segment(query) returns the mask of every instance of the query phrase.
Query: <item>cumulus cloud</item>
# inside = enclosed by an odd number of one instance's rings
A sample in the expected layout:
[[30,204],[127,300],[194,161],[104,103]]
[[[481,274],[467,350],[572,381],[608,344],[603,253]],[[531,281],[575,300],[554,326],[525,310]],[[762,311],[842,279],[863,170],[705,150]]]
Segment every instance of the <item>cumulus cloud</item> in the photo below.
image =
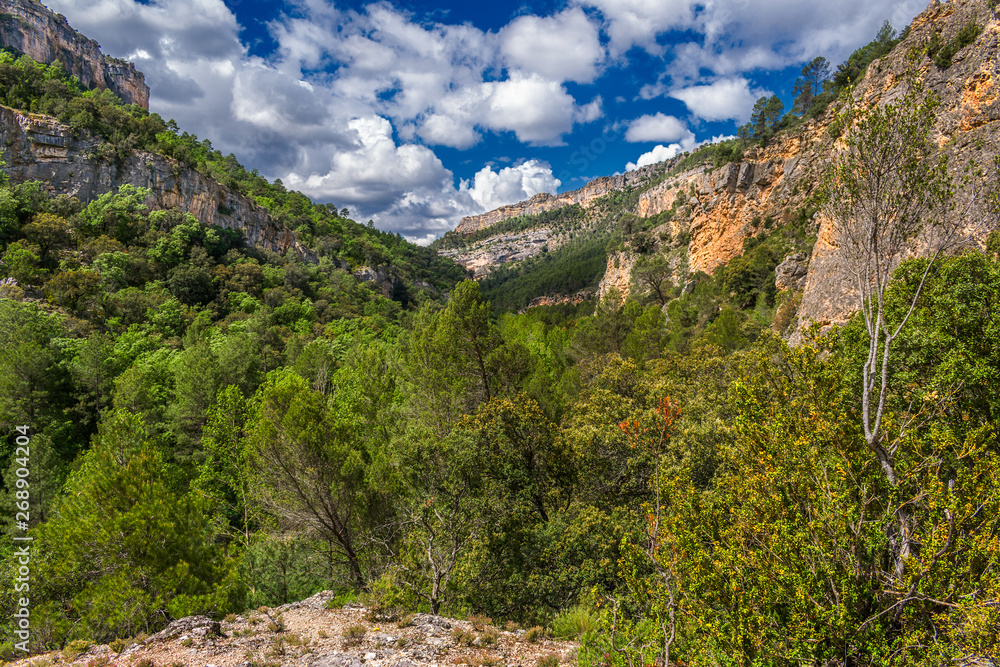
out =
[[362,10],[343,10],[324,0],[296,1],[294,16],[282,16],[268,26],[278,49],[268,60],[250,56],[240,40],[241,26],[222,0],[52,0],[50,7],[67,15],[73,26],[102,42],[107,53],[130,56],[152,87],[152,109],[212,142],[215,147],[317,199],[350,208],[357,216],[374,218],[384,227],[421,240],[454,226],[462,215],[482,210],[483,202],[510,203],[509,196],[559,187],[548,167],[532,161],[494,173],[496,184],[480,171],[474,184],[463,189],[426,144],[465,149],[477,144],[485,133],[507,134],[528,145],[557,146],[576,126],[602,117],[601,97],[577,101],[563,83],[591,81],[598,73],[605,54],[596,25],[577,7],[546,17],[523,16],[499,32],[485,32],[469,24],[420,23],[386,3],[371,4]]
[[508,64],[518,70],[534,73],[553,81],[590,82],[595,78],[604,55],[604,49],[600,41],[597,27],[580,8],[571,8],[550,17],[527,15],[519,17],[503,28],[499,33],[501,53]]
[[396,145],[390,122],[385,118],[371,116],[352,120],[347,124],[355,140],[350,149],[336,152],[325,162],[314,161],[315,170],[308,174],[293,169],[284,180],[286,185],[317,199],[343,203],[364,217],[374,217],[406,235],[418,237],[430,227],[437,233],[447,230],[456,216],[474,206],[472,200],[454,189],[452,174],[429,148],[413,144]]
[[630,122],[625,135],[625,140],[633,143],[658,141],[665,142],[674,142],[684,139],[693,138],[693,134],[682,121],[673,116],[668,116],[660,113],[653,115],[645,115]]
[[626,171],[633,171],[641,167],[669,160],[684,152],[689,152],[705,144],[712,144],[734,138],[732,135],[717,135],[708,140],[698,141],[692,135],[667,146],[659,145],[639,157],[635,163],[629,162],[626,166]]
[[777,69],[803,62],[821,54],[836,64],[845,60],[854,49],[873,38],[883,20],[887,18],[897,27],[901,27],[926,6],[925,0],[903,0],[897,3],[886,0],[846,0],[834,3],[803,3],[796,0],[721,0],[705,6],[705,11],[699,12],[689,28],[703,38],[689,41],[675,50],[676,58],[671,65],[671,74],[675,81],[683,80],[694,81],[707,69],[717,76],[726,76],[761,69]]
[[820,54],[835,63],[843,62],[856,47],[873,38],[884,18],[900,28],[927,5],[925,0],[845,0],[833,3],[804,3],[799,0],[720,0],[706,3],[695,0],[574,0],[574,6],[596,10],[601,17],[611,53],[622,58],[634,46],[657,55],[670,55],[664,43],[663,35],[670,33],[681,42],[671,47],[673,57],[667,71],[675,83],[697,81],[705,70],[716,76],[727,76],[759,69],[780,68],[806,61]]
[[675,0],[667,3],[662,0],[578,0],[579,5],[598,9],[604,20],[604,28],[609,37],[610,47],[615,54],[623,54],[635,45],[655,53],[662,53],[663,49],[657,40],[657,35],[670,30],[685,29],[693,24],[695,17],[696,0]]
[[472,181],[462,180],[461,190],[468,193],[484,212],[501,206],[525,200],[541,192],[555,193],[561,183],[553,174],[550,165],[538,160],[529,160],[519,165],[512,167],[505,167],[495,172],[490,166],[486,166],[475,175]]
[[772,95],[769,91],[758,89],[751,90],[749,82],[743,77],[733,77],[716,81],[710,84],[697,85],[672,91],[670,96],[683,101],[691,112],[699,118],[710,121],[734,120],[743,121],[750,117],[755,102],[759,97]]

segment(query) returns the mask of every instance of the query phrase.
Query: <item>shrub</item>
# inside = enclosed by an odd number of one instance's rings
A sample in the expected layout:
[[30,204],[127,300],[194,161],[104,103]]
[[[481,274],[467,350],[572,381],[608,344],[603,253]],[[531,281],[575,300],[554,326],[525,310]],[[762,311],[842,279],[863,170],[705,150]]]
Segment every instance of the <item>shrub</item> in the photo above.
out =
[[346,628],[343,632],[344,646],[347,647],[360,645],[367,631],[363,625],[353,625]]
[[476,636],[474,632],[468,631],[461,628],[455,628],[452,632],[451,638],[456,645],[465,646],[470,646],[474,643]]
[[62,657],[65,662],[71,662],[84,653],[93,645],[93,641],[83,639],[70,642],[62,651]]
[[530,643],[536,643],[545,638],[546,634],[545,629],[540,626],[534,626],[525,632],[524,639]]
[[583,635],[598,628],[598,620],[588,607],[580,605],[564,611],[557,615],[551,625],[553,638],[576,640]]
[[486,627],[480,638],[480,643],[485,646],[492,646],[499,640],[499,633],[494,627]]

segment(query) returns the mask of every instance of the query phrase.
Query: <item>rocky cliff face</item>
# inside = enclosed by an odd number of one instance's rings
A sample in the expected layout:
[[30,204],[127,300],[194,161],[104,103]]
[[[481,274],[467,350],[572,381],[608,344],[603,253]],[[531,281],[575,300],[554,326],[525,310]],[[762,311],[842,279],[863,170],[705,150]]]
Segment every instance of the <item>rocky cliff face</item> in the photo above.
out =
[[[925,87],[939,98],[933,137],[944,154],[948,155],[952,172],[958,174],[971,160],[987,168],[1000,150],[1000,52],[1000,24],[994,11],[985,0],[959,0],[945,4],[934,2],[913,21],[909,35],[885,58],[871,66],[855,92],[856,98],[868,105],[890,100],[901,94],[906,72],[914,67]],[[856,293],[851,285],[851,277],[837,247],[832,221],[820,217],[818,240],[813,251],[799,315],[800,328],[792,340],[800,339],[802,325],[817,321],[823,325],[842,322],[857,309]],[[983,30],[976,42],[958,51],[947,69],[937,67],[925,53],[926,46],[936,32],[942,43],[948,44],[963,27],[971,23],[977,23]],[[981,218],[981,203],[975,201],[970,208],[963,205],[970,197],[969,191],[957,195],[962,213],[970,223]],[[975,245],[982,241],[981,234],[968,227],[968,242]],[[910,255],[919,255],[927,249],[914,239]]]
[[[672,177],[642,193],[635,213],[645,218],[673,208],[676,212],[664,232],[690,234],[687,255],[688,270],[709,272],[742,253],[744,239],[811,212],[812,196],[820,174],[840,148],[828,132],[833,111],[779,138],[770,147],[746,152],[745,161],[712,170],[697,170]],[[985,0],[962,0],[945,4],[934,2],[914,22],[908,35],[890,55],[872,64],[854,94],[863,105],[875,105],[901,96],[907,70],[914,69],[926,88],[940,99],[934,138],[957,174],[971,161],[983,166],[991,165],[1000,145],[1000,22]],[[794,257],[778,277],[778,289],[803,290],[793,342],[801,339],[802,328],[815,321],[823,325],[842,323],[857,309],[849,271],[837,248],[832,222],[818,212],[810,218],[818,239],[809,258]],[[945,45],[969,22],[984,27],[977,41],[956,53],[950,68],[937,67],[924,52],[933,34]],[[598,293],[604,295],[613,287],[627,295],[632,282],[623,272],[625,255],[609,256],[608,268]],[[982,219],[979,204],[960,208],[972,221]],[[920,255],[927,246],[914,239],[910,255]],[[982,241],[970,226],[966,243],[973,245]],[[958,193],[959,201],[967,201],[969,193]]]
[[483,214],[463,218],[456,229],[459,234],[470,234],[485,229],[501,221],[519,216],[534,215],[576,204],[588,208],[593,201],[609,193],[624,190],[642,183],[665,171],[670,163],[658,163],[623,174],[595,179],[580,189],[556,195],[540,193],[526,201],[502,207]]
[[243,196],[175,161],[156,154],[135,151],[122,165],[95,157],[100,142],[88,137],[74,138],[72,129],[48,117],[26,114],[0,106],[0,143],[7,166],[6,171],[14,182],[39,180],[54,194],[66,194],[87,202],[127,184],[150,189],[149,207],[156,209],[176,208],[192,214],[203,223],[241,230],[249,243],[282,254],[291,249],[304,259],[313,259],[311,251],[296,242],[291,231],[276,221],[266,210]]
[[505,263],[516,262],[539,254],[545,249],[554,248],[555,244],[550,238],[551,230],[546,227],[523,232],[503,233],[491,237],[462,250],[442,250],[439,254],[452,259],[473,272],[475,279],[485,277],[496,267]]
[[21,52],[42,63],[48,64],[58,61],[63,64],[67,72],[77,77],[83,85],[91,89],[110,89],[125,102],[148,108],[149,88],[145,83],[144,77],[132,64],[103,55],[97,42],[82,35],[73,29],[62,15],[53,13],[36,0],[0,0],[0,46]]
[[[834,104],[824,115],[781,135],[767,147],[747,150],[742,161],[717,168],[699,168],[664,179],[640,194],[633,213],[644,218],[673,210],[671,220],[651,231],[654,238],[674,238],[673,244],[657,242],[657,252],[676,247],[678,237],[686,240],[686,256],[675,264],[678,273],[700,271],[709,273],[743,253],[744,239],[805,217],[808,230],[817,239],[810,256],[791,258],[777,288],[802,292],[793,342],[801,339],[801,330],[812,321],[825,325],[844,322],[857,308],[849,271],[836,246],[832,222],[816,211],[815,191],[820,175],[841,148],[830,133]],[[901,96],[910,71],[940,100],[933,137],[957,174],[971,161],[988,168],[1000,150],[1000,22],[987,0],[958,0],[944,4],[935,1],[914,20],[907,36],[888,56],[871,64],[853,94],[861,105],[875,105]],[[463,220],[457,231],[470,234],[509,217],[537,213],[576,203],[589,207],[607,192],[640,186],[675,165],[667,162],[623,175],[596,180],[581,190],[556,196],[547,195]],[[976,41],[955,53],[950,67],[940,68],[926,53],[933,35],[940,44],[949,44],[963,27],[975,23],[983,29]],[[612,287],[626,296],[631,288],[632,254],[612,253],[598,295],[607,294]],[[960,208],[972,221],[981,219],[981,205],[963,206],[970,194],[958,194]],[[491,259],[483,253],[476,271],[487,274]],[[967,245],[983,242],[971,227],[967,229]],[[917,255],[926,250],[926,244],[914,239],[910,254]],[[493,238],[479,243],[488,247]]]

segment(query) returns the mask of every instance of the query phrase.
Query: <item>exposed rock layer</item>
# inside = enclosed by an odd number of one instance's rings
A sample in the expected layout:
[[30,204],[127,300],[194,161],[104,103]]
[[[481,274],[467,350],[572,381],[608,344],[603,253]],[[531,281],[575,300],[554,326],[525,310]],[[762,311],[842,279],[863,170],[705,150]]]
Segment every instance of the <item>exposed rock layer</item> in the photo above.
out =
[[[782,270],[780,289],[804,289],[793,341],[801,340],[801,330],[812,321],[825,325],[843,323],[857,308],[850,272],[838,250],[832,221],[816,211],[815,190],[822,172],[841,148],[829,131],[834,114],[832,110],[793,131],[781,134],[770,146],[746,151],[743,162],[712,169],[698,169],[668,178],[641,193],[634,212],[642,218],[673,210],[670,222],[653,230],[655,237],[689,235],[686,270],[711,272],[743,253],[744,239],[804,217],[818,239],[806,262],[797,257]],[[940,98],[933,138],[958,175],[971,160],[984,167],[992,164],[1000,143],[1000,23],[986,0],[959,0],[945,4],[934,2],[914,20],[906,38],[889,55],[871,65],[853,95],[864,106],[884,103],[903,95],[908,71],[915,70],[926,90]],[[555,197],[539,196],[530,201],[464,220],[458,231],[472,232],[511,216],[550,210],[573,203],[590,205],[602,194],[627,185],[617,177],[597,180],[580,190]],[[984,28],[976,42],[956,52],[951,67],[939,68],[926,54],[926,46],[935,32],[942,44],[950,43],[964,26],[974,22]],[[612,287],[627,295],[632,283],[627,255],[612,254],[598,294],[606,294]],[[972,222],[983,219],[979,201],[968,207],[969,191],[957,195],[958,210]],[[914,239],[909,255],[927,252],[931,239]],[[983,238],[970,225],[966,231],[969,245],[979,243]]]
[[89,137],[75,138],[71,128],[45,116],[27,114],[0,106],[0,143],[7,166],[6,171],[14,182],[39,180],[54,194],[66,194],[87,202],[127,184],[150,189],[151,195],[148,204],[153,209],[177,208],[190,213],[203,223],[242,231],[248,243],[282,254],[291,249],[305,259],[314,259],[310,251],[296,242],[291,231],[279,223],[258,204],[174,160],[152,153],[134,152],[121,164],[95,158],[100,141]]
[[576,204],[588,208],[595,199],[610,193],[638,185],[666,169],[665,164],[661,163],[609,177],[601,177],[590,182],[580,189],[556,195],[540,193],[525,201],[502,207],[479,215],[464,217],[456,229],[457,233],[468,234],[485,229],[501,221],[519,216],[534,215]]
[[90,89],[110,89],[125,102],[149,108],[149,88],[145,83],[143,74],[135,69],[134,64],[103,55],[98,43],[73,29],[62,15],[53,13],[36,0],[0,0],[0,46],[21,52],[44,64],[60,61],[68,73],[77,77],[83,85]]
[[474,277],[478,279],[486,276],[499,265],[519,261],[537,255],[549,246],[550,231],[547,227],[520,232],[498,234],[461,251],[453,250],[442,250],[439,254],[452,259],[466,268],[474,272]]

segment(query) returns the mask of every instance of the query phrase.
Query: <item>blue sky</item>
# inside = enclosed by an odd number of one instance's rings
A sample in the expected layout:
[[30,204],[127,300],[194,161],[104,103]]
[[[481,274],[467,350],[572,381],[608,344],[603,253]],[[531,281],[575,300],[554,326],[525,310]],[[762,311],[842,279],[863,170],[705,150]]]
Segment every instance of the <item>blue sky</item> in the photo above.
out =
[[425,244],[455,226],[461,218],[544,192],[573,190],[591,179],[667,158],[706,141],[733,134],[737,125],[747,120],[756,97],[776,93],[790,107],[792,84],[803,63],[820,54],[835,65],[873,38],[885,18],[901,29],[927,4],[922,0],[842,0],[818,4],[791,0],[553,0],[483,3],[413,0],[371,2],[316,0],[45,0],[83,34],[98,40],[106,53],[135,62],[152,89],[150,108],[264,174],[321,201],[348,208],[353,216]]

